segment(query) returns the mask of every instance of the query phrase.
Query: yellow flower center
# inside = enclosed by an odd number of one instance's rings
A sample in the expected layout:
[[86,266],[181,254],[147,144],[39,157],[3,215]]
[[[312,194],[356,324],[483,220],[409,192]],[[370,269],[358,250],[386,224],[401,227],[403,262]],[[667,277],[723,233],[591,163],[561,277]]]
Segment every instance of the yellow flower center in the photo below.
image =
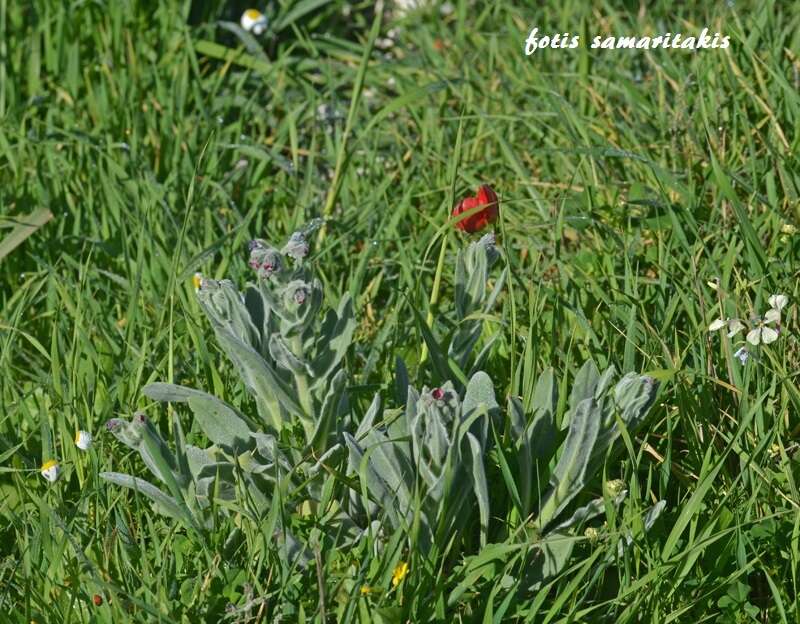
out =
[[45,471],[48,470],[53,467],[58,465],[58,461],[56,460],[52,460],[52,459],[43,463],[41,467],[41,471]]
[[257,20],[262,16],[261,12],[256,9],[247,9],[244,14],[250,19],[256,21]]

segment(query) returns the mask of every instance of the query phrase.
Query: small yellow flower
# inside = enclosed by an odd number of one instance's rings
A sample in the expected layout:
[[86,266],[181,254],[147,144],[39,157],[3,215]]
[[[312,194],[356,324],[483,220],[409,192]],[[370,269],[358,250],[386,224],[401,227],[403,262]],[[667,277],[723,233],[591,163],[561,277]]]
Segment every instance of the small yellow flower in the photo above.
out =
[[198,272],[193,275],[192,282],[196,293],[199,291],[202,285],[203,278],[201,273]]
[[267,30],[268,22],[266,16],[256,9],[247,9],[242,15],[240,22],[242,27],[245,31],[250,32],[257,36],[262,34]]
[[781,230],[782,233],[788,235],[793,235],[797,232],[797,228],[792,224],[790,223],[786,223],[782,225]]
[[407,562],[400,562],[395,569],[393,573],[392,582],[392,586],[397,587],[407,575],[409,570],[409,566]]
[[50,482],[55,482],[58,478],[60,474],[60,466],[57,460],[48,460],[42,464],[40,471],[43,477]]
[[364,596],[368,595],[373,592],[373,588],[367,585],[362,585],[360,589],[360,593],[363,597]]
[[93,439],[91,433],[87,431],[79,430],[75,436],[75,443],[78,448],[84,451],[88,451],[91,447]]

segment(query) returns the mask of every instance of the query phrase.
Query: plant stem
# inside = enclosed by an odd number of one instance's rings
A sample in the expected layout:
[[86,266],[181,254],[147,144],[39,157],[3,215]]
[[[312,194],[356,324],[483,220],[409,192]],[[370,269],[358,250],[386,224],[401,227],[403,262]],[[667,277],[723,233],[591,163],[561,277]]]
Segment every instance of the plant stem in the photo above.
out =
[[[308,379],[305,372],[295,373],[295,376],[299,400],[302,408],[308,417],[312,416],[313,407],[309,387]],[[298,334],[292,338],[291,347],[295,356],[302,360],[303,356],[302,337]]]

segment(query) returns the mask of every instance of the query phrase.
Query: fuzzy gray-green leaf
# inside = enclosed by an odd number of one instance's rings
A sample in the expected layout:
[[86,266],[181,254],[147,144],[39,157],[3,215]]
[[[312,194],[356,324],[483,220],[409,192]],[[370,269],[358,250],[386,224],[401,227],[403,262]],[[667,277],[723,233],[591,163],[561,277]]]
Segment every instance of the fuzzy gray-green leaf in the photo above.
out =
[[558,388],[552,369],[546,369],[538,379],[534,391],[531,405],[532,417],[528,435],[532,457],[539,461],[540,465],[546,464],[556,451],[556,438],[557,432],[555,422],[555,417],[558,400]]
[[[566,520],[554,527],[553,531],[565,530],[572,527],[580,526],[589,520],[603,513],[605,509],[605,498],[596,498],[579,508]],[[622,490],[611,502],[616,507],[622,504],[628,494],[628,490]]]
[[562,453],[550,479],[550,488],[543,501],[537,521],[538,526],[542,531],[584,487],[586,472],[598,434],[600,422],[596,401],[591,398],[582,401],[573,414],[568,435]]
[[203,432],[213,443],[229,449],[236,449],[240,452],[252,445],[250,428],[239,416],[235,411],[220,401],[198,396],[191,396],[187,402],[194,415],[195,420]]
[[269,340],[269,352],[271,357],[275,360],[276,364],[285,370],[290,372],[294,375],[309,375],[311,372],[308,366],[290,350],[281,336],[277,334],[273,334]]
[[484,464],[484,450],[481,444],[473,434],[468,433],[467,438],[471,452],[470,460],[472,470],[473,486],[478,504],[480,523],[481,546],[485,546],[487,539],[490,513],[489,502],[488,486]]
[[347,377],[346,373],[342,368],[332,379],[319,413],[317,416],[314,429],[307,429],[307,437],[311,447],[319,453],[327,449],[331,432],[344,413],[346,402],[346,383]]
[[320,330],[319,342],[320,350],[318,355],[312,366],[316,379],[325,379],[339,364],[349,348],[356,328],[356,323],[353,310],[352,300],[349,294],[345,294],[339,304],[336,314],[329,312]]
[[536,544],[536,548],[532,550],[533,561],[527,569],[526,580],[530,590],[538,590],[543,582],[561,572],[568,562],[577,538],[561,532],[553,532]]
[[360,476],[362,482],[373,499],[381,504],[382,510],[387,513],[393,525],[398,527],[400,519],[397,512],[395,499],[386,483],[375,470],[369,457],[366,457],[364,451],[356,440],[349,434],[345,432],[343,435],[349,451],[349,462],[350,470]]
[[139,450],[142,458],[154,474],[160,478],[175,499],[185,502],[185,489],[189,483],[188,476],[178,472],[177,462],[174,455],[152,422],[142,414],[137,414],[133,420],[133,426],[139,428],[142,433],[142,440]]
[[489,421],[497,418],[499,411],[499,406],[495,398],[494,385],[490,377],[484,371],[479,371],[472,376],[467,385],[464,398],[461,407],[462,421],[470,419],[478,410],[485,410],[486,417],[477,419],[470,428],[478,437],[482,446],[486,443],[488,431]]
[[239,370],[245,384],[252,393],[266,404],[271,406],[273,421],[279,431],[282,427],[279,406],[296,415],[302,415],[303,411],[298,402],[293,390],[278,377],[274,369],[251,347],[245,344],[231,333],[224,330],[217,331],[217,337],[223,348]]
[[154,502],[158,511],[163,514],[178,520],[186,521],[187,517],[185,511],[177,501],[152,484],[140,478],[125,474],[113,472],[102,472],[98,475],[103,479],[110,482],[136,491],[144,495]]

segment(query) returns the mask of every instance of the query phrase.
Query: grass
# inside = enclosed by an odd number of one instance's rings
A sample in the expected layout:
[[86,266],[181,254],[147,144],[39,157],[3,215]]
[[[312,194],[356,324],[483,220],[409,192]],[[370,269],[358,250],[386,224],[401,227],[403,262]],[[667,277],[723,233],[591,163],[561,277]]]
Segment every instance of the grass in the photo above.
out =
[[[216,20],[237,20],[241,7],[220,3],[19,3],[0,0],[0,550],[0,622],[170,622],[281,621],[630,622],[800,622],[797,574],[800,550],[796,454],[799,404],[796,306],[789,306],[782,339],[741,367],[730,341],[706,332],[711,319],[763,310],[768,296],[781,291],[797,302],[798,236],[789,228],[800,219],[800,95],[800,6],[769,0],[704,7],[563,0],[524,10],[504,1],[476,5],[460,0],[449,17],[422,10],[398,21],[379,22],[364,3],[342,18],[342,3],[288,2],[275,9],[276,39],[241,41]],[[343,551],[325,531],[327,517],[282,505],[279,491],[263,524],[222,520],[206,541],[153,511],[148,501],[98,479],[106,469],[144,476],[144,464],[104,432],[104,421],[144,408],[167,436],[173,429],[166,411],[140,394],[145,383],[161,380],[203,388],[248,411],[248,395],[218,348],[193,294],[193,273],[248,280],[246,243],[256,236],[278,242],[319,216],[329,217],[311,252],[329,298],[352,294],[360,326],[348,360],[352,412],[363,415],[376,390],[394,407],[395,359],[402,357],[418,387],[437,377],[417,319],[430,318],[440,339],[452,321],[452,262],[465,237],[446,224],[452,204],[484,181],[501,194],[501,242],[510,279],[483,332],[498,335],[485,366],[499,399],[511,394],[529,402],[537,374],[551,365],[565,381],[561,401],[584,360],[654,375],[663,385],[647,425],[604,465],[605,477],[623,479],[630,494],[625,507],[605,510],[605,539],[581,538],[564,572],[533,593],[519,587],[531,554],[510,530],[514,519],[495,450],[491,459],[493,540],[425,560],[396,533],[378,553],[367,542]],[[541,50],[525,58],[522,45],[533,24],[543,33],[630,34],[716,30],[732,37],[728,50]],[[270,530],[279,514],[317,545],[308,569],[285,566]],[[65,475],[52,486],[39,477],[38,468],[53,453],[62,460]],[[95,432],[95,446],[85,455],[71,442],[77,428]],[[661,499],[667,506],[650,531],[642,531],[643,513]],[[402,28],[393,49],[372,49],[393,25]],[[410,561],[408,576],[396,590],[390,580],[399,561]],[[202,434],[183,413],[188,439],[202,444]],[[628,549],[618,546],[629,532],[636,538]]]

